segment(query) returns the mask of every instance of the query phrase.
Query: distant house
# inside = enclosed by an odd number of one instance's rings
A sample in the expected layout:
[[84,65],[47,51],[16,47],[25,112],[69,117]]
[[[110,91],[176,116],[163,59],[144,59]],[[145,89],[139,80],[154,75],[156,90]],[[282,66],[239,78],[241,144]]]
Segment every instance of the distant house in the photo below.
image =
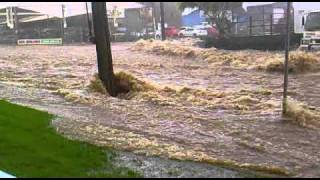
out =
[[[31,20],[32,22],[32,19],[38,19],[44,16],[44,14],[31,10],[24,8],[19,8],[7,7],[5,8],[1,8],[0,11],[0,42],[3,43],[14,43],[18,39],[20,35],[24,34],[23,30],[18,31],[18,27],[23,29],[25,24]],[[15,20],[16,19],[18,19],[19,23],[17,24]],[[14,16],[15,13],[18,16]]]
[[[205,12],[196,8],[194,9],[185,9],[184,13],[183,11],[182,21],[182,25],[185,26],[191,26],[198,25],[204,22],[207,22],[212,21],[211,22],[215,19],[212,19],[210,20],[208,16],[203,13]],[[240,20],[245,20],[246,18],[245,14],[245,10],[241,7],[237,8],[236,8],[231,11],[230,12],[230,21],[236,21],[231,19],[231,18],[235,18],[239,17]]]
[[182,16],[182,25],[185,26],[190,26],[199,25],[203,22],[205,22],[207,18],[205,17],[207,16],[205,16],[203,11],[198,9],[196,9]]
[[[64,42],[83,42],[88,40],[89,29],[87,12],[84,2],[70,2],[65,5],[64,11],[64,15],[62,15],[63,9],[62,3],[55,3],[51,2],[51,4],[46,4],[30,3],[24,8],[17,8],[18,14],[18,33],[14,25],[10,28],[7,19],[8,8],[9,9],[13,7],[7,7],[0,10],[0,42],[3,43],[9,43],[7,42],[15,43],[17,39],[28,39],[51,38],[61,38],[63,33]],[[126,33],[135,32],[140,32],[143,30],[144,26],[143,10],[146,6],[142,4],[134,2],[106,2],[110,31],[115,34],[119,31]],[[89,6],[88,11],[89,18],[92,22],[92,16],[90,3],[88,3]],[[11,23],[15,25],[15,19],[13,18]],[[24,16],[28,13],[28,16]]]

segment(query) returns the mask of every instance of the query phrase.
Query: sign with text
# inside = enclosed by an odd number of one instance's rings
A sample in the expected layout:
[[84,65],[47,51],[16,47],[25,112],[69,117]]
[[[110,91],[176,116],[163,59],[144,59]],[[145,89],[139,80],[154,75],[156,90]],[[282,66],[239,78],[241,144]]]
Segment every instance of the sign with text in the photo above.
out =
[[62,38],[54,38],[52,39],[21,39],[17,41],[17,44],[20,45],[62,45]]

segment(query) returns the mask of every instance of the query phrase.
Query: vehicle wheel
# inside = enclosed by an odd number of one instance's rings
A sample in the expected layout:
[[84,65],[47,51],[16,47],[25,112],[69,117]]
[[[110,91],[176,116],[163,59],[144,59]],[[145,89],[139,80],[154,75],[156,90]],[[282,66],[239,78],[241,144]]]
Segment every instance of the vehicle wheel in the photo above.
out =
[[197,34],[193,34],[193,37],[197,37]]
[[179,34],[180,39],[181,38],[185,36],[181,33],[182,34]]

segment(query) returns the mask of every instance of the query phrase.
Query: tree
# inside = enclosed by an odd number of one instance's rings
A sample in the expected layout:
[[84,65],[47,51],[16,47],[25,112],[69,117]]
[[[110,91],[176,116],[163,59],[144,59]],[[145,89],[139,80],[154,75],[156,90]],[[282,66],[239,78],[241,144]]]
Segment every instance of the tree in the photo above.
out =
[[179,2],[178,6],[179,6],[180,10],[184,10],[186,8],[197,8],[204,11],[205,15],[209,16],[210,20],[214,23],[216,24],[217,29],[218,29],[221,36],[224,37],[228,36],[231,30],[231,21],[227,17],[231,15],[230,12],[231,11],[236,8],[242,7],[242,2]]
[[92,11],[94,30],[96,46],[97,57],[98,65],[98,71],[99,77],[105,86],[108,92],[111,96],[116,96],[117,94],[115,78],[113,70],[112,57],[111,51],[110,40],[109,36],[110,36],[108,25],[108,18],[105,16],[107,15],[106,10],[106,2],[92,2]]

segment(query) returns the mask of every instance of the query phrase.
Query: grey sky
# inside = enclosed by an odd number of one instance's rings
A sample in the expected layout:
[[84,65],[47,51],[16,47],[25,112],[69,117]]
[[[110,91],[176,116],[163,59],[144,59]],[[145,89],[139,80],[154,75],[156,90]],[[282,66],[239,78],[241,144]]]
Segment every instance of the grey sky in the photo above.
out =
[[[320,2],[293,2],[293,5],[295,9],[312,10],[316,10],[320,9]],[[34,4],[33,2],[0,2],[0,7],[4,7],[12,5],[16,5],[27,6],[31,4],[31,3]],[[75,2],[37,2],[36,4],[41,6],[60,5],[63,3],[69,5],[77,3]],[[256,5],[269,4],[273,2],[244,2],[243,7],[245,8],[248,6]]]
[[[320,2],[293,2],[293,5],[294,9],[305,10],[320,10]],[[247,6],[258,5],[267,4],[274,3],[272,2],[244,2],[243,7],[246,8]]]
[[[293,2],[293,7],[298,10],[320,10],[320,2]],[[247,5],[248,6],[261,5],[266,4],[270,4],[275,2],[245,2],[244,1],[243,6],[246,10]],[[188,9],[182,14],[187,14],[191,12],[194,9]]]

